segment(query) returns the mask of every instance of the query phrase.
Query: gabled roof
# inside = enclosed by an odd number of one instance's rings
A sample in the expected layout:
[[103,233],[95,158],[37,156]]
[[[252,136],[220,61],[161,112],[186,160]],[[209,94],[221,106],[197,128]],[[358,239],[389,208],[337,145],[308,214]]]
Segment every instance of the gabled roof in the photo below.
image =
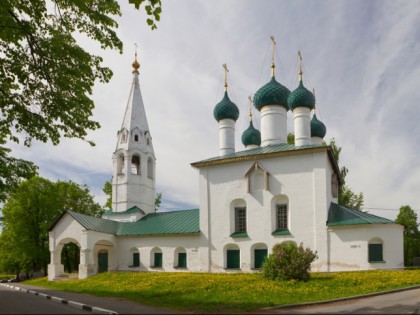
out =
[[140,213],[144,215],[145,215],[145,212],[140,208],[136,206],[133,206],[125,211],[119,212],[113,212],[112,209],[110,209],[103,214],[109,216],[114,215],[124,215],[129,214]]
[[350,209],[334,203],[331,203],[329,209],[328,215],[327,226],[357,225],[360,224],[383,224],[396,223],[394,221],[364,212],[352,209]]
[[191,163],[191,166],[197,168],[214,166],[224,164],[234,163],[244,161],[255,161],[269,158],[287,156],[292,156],[316,153],[323,152],[327,153],[330,161],[335,173],[338,175],[339,182],[341,182],[340,170],[332,152],[332,150],[330,146],[316,144],[312,145],[298,146],[284,143],[284,144],[269,145],[253,149],[250,149],[233,153],[228,155],[215,157],[197,162]]
[[154,235],[181,234],[199,233],[199,209],[193,209],[191,210],[186,210],[148,214],[137,222],[119,222],[86,215],[71,211],[64,211],[48,230],[51,231],[54,227],[67,212],[70,215],[87,230],[95,231],[119,236]]

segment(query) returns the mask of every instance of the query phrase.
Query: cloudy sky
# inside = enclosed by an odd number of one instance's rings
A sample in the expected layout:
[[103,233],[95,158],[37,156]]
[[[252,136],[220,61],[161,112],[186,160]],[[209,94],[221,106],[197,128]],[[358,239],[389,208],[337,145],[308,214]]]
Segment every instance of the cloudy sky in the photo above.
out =
[[[420,209],[420,95],[420,3],[416,1],[332,1],[182,0],[163,1],[163,12],[157,30],[151,31],[145,21],[145,16],[123,0],[118,33],[124,44],[124,54],[111,51],[101,51],[87,42],[88,50],[104,56],[104,63],[114,71],[114,77],[108,85],[97,84],[93,95],[96,105],[94,117],[103,127],[89,135],[97,143],[94,148],[79,140],[63,140],[59,146],[35,142],[31,149],[13,146],[15,156],[34,161],[40,168],[41,175],[52,180],[69,180],[88,185],[99,203],[106,201],[102,189],[103,183],[111,178],[113,152],[116,142],[116,134],[121,125],[132,79],[131,66],[134,55],[134,43],[138,44],[141,88],[157,160],[157,192],[163,192],[163,210],[198,207],[198,173],[189,163],[218,155],[218,125],[212,115],[214,106],[221,100],[223,92],[223,64],[227,63],[229,70],[229,96],[240,108],[241,113],[237,122],[236,147],[238,151],[243,149],[240,137],[248,122],[248,96],[253,94],[270,79],[271,35],[275,37],[276,78],[291,90],[297,88],[298,76],[297,50],[302,50],[305,87],[316,89],[318,116],[327,126],[326,140],[333,138],[342,149],[340,164],[348,168],[347,184],[356,192],[364,192],[366,209],[371,213],[394,219],[399,212],[385,209],[396,209],[405,204]],[[258,112],[254,111],[256,124],[259,128]],[[292,122],[289,118],[288,130],[293,131]]]

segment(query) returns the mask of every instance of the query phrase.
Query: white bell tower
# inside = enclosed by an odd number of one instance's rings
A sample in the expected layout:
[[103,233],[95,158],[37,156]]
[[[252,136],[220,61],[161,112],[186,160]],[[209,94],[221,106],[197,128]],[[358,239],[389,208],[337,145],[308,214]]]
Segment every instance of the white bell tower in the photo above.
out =
[[127,221],[122,216],[120,219],[119,213],[124,216],[134,212],[141,214],[146,214],[155,212],[155,172],[156,160],[153,148],[151,135],[149,129],[139,84],[139,71],[140,65],[137,60],[137,51],[133,65],[133,79],[130,93],[121,128],[118,132],[117,137],[117,143],[113,158],[112,197],[112,215],[117,215],[116,220]]

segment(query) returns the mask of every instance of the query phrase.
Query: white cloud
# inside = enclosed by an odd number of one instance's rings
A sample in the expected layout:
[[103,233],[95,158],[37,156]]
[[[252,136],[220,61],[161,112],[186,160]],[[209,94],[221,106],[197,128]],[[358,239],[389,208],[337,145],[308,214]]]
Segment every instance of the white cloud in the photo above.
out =
[[[163,2],[163,13],[157,31],[151,31],[145,23],[145,14],[137,11],[125,1],[121,2],[123,12],[118,33],[124,43],[124,54],[110,51],[95,51],[105,57],[103,62],[114,70],[114,77],[108,85],[99,84],[95,87],[93,97],[96,104],[94,117],[103,127],[89,135],[97,144],[94,148],[78,140],[65,140],[57,147],[37,142],[30,151],[14,146],[15,155],[35,161],[41,166],[41,174],[50,178],[72,179],[81,183],[88,183],[98,199],[104,200],[99,181],[111,174],[111,156],[115,148],[116,132],[120,128],[131,83],[131,66],[135,43],[139,45],[140,83],[157,158],[157,191],[163,191],[163,206],[167,208],[177,204],[198,205],[197,172],[188,163],[218,155],[218,126],[212,115],[213,108],[222,97],[222,63],[229,65],[229,95],[242,111],[237,124],[236,148],[242,150],[241,133],[248,125],[248,97],[269,80],[270,50],[270,34],[276,37],[276,77],[292,91],[297,85],[297,50],[301,48],[304,60],[304,84],[309,88],[316,87],[319,116],[327,126],[327,140],[333,137],[343,149],[340,162],[349,168],[348,184],[356,192],[363,191],[367,207],[397,208],[406,203],[420,210],[420,169],[417,156],[420,150],[420,130],[418,107],[420,96],[418,81],[420,74],[420,8],[417,1],[396,2],[392,1],[230,1],[180,0]],[[99,177],[79,175],[90,172],[106,172]],[[259,114],[254,111],[257,127]]]

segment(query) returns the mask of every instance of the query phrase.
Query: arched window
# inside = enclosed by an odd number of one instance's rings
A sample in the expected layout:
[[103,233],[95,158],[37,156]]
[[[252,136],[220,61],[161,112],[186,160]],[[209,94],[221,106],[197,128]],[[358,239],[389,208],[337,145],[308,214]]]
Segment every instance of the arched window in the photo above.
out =
[[382,239],[378,238],[373,238],[375,239],[370,240],[368,244],[368,262],[371,263],[382,263],[384,262],[383,251],[383,243]]
[[140,254],[138,249],[136,248],[132,248],[130,251],[132,258],[132,265],[128,266],[131,267],[139,267],[140,265]]
[[118,155],[117,162],[117,174],[119,175],[124,174],[124,156],[122,153]]
[[247,237],[247,209],[245,200],[241,199],[235,199],[231,204],[231,214],[232,212],[231,219],[231,237]]
[[239,269],[240,267],[240,250],[238,246],[234,244],[229,245],[225,247],[225,252],[226,269]]
[[139,141],[139,137],[136,133],[136,135],[134,135],[134,141],[137,142]]
[[175,254],[174,259],[175,257],[174,266],[177,268],[187,268],[187,254],[185,248],[180,248],[182,247],[175,249]]
[[148,178],[152,179],[154,178],[153,169],[153,161],[151,157],[149,157],[147,163],[147,170],[148,170],[147,174]]
[[140,157],[138,155],[134,155],[132,156],[131,165],[131,173],[133,174],[140,175]]
[[162,252],[160,248],[153,248],[151,252],[151,267],[157,268],[161,268],[163,264],[163,257]]
[[285,195],[276,195],[272,200],[272,209],[273,231],[272,235],[290,235],[289,226],[289,220],[290,222],[289,213],[289,206],[288,197]]
[[253,263],[253,268],[258,269],[260,269],[268,255],[268,248],[266,244],[260,243],[262,244],[256,244],[251,247],[251,256]]

